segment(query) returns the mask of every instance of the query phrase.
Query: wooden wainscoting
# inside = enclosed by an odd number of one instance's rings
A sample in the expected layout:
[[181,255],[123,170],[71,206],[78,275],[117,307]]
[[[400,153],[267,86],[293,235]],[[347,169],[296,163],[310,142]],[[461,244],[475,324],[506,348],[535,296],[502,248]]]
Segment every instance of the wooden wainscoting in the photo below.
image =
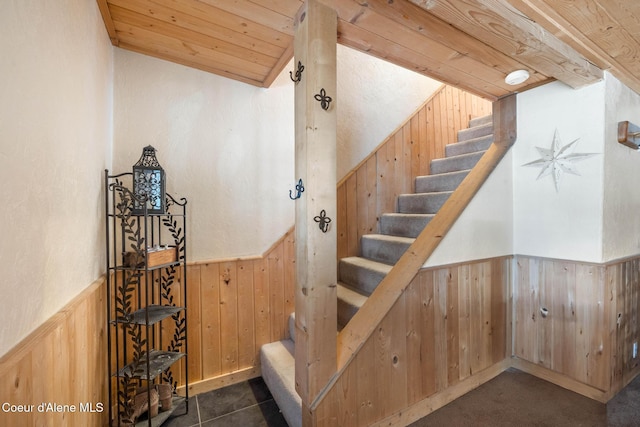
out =
[[640,374],[640,348],[637,357],[633,358],[633,343],[640,345],[640,256],[608,264],[606,271],[606,285],[609,291],[606,297],[611,298],[615,297],[616,309],[610,312],[609,321],[610,327],[612,363],[611,382],[611,391],[608,397],[612,397]]
[[294,310],[295,254],[293,228],[262,256],[243,259],[220,260],[190,264],[187,271],[188,305],[188,352],[189,394],[200,393],[260,375],[259,354],[260,347],[264,344],[289,338],[288,317]]
[[500,258],[421,270],[358,353],[316,409],[316,419],[319,426],[367,426],[377,423],[381,425],[406,425],[441,407],[506,369],[510,353],[509,292],[511,257]]
[[[26,426],[55,426],[84,427],[108,425],[106,316],[105,303],[106,287],[104,279],[99,279],[43,324],[0,359],[0,405],[34,405],[32,412],[21,413],[11,412],[11,407],[0,407],[0,425],[21,427]],[[54,405],[69,405],[64,412],[55,412]],[[75,412],[71,412],[71,405],[75,405]],[[39,408],[40,404],[47,405]]]
[[639,357],[632,358],[633,342],[640,342],[640,329],[637,320],[640,299],[639,258],[600,264],[517,256],[514,289],[514,366],[594,399],[605,402],[618,392],[640,372]]
[[446,144],[456,142],[458,130],[468,128],[469,118],[485,116],[492,113],[492,103],[453,87],[445,85],[436,92],[408,119],[381,143],[371,154],[352,170],[338,183],[337,194],[338,259],[359,254],[360,240],[362,235],[377,232],[379,216],[387,212],[395,212],[398,194],[414,192],[415,177],[430,174],[430,160],[444,157]]

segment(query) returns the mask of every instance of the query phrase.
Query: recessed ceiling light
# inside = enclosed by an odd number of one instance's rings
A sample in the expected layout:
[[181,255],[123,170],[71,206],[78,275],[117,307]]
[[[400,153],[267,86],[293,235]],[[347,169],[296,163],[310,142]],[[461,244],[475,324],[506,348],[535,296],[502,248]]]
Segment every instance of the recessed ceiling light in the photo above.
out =
[[530,76],[529,72],[526,70],[517,70],[508,74],[505,79],[505,83],[509,84],[510,85],[517,85],[522,83],[526,81]]

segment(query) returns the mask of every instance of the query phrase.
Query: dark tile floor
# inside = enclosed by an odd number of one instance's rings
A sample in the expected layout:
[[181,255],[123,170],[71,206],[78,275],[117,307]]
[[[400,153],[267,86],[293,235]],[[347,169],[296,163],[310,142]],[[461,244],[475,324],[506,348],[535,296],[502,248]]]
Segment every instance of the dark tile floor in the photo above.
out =
[[183,404],[176,409],[173,415],[164,423],[162,427],[190,427],[194,426],[205,427],[249,426],[254,427],[287,427],[287,424],[262,378],[257,378],[209,392],[190,397],[189,402],[189,410],[187,414]]

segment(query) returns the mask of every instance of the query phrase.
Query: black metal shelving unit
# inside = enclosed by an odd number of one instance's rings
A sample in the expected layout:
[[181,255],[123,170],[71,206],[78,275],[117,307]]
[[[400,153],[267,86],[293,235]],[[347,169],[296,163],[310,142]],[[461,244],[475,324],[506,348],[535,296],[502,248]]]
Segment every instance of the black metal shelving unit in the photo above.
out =
[[[105,181],[107,292],[109,397],[109,418],[115,426],[128,426],[135,420],[137,425],[160,426],[184,400],[188,413],[188,352],[186,303],[187,299],[186,238],[186,199],[176,199],[167,193],[165,213],[149,214],[145,206],[140,214],[140,205],[146,205],[132,193],[132,173],[112,175],[105,169]],[[159,385],[166,388],[166,383],[171,386],[172,402],[171,409],[160,411],[156,417],[150,417],[150,409],[134,418],[136,396],[150,408],[152,391]],[[176,372],[180,371],[178,361],[183,361],[184,377],[181,382],[184,387],[185,397],[176,395],[177,382]],[[162,251],[163,257],[156,263],[153,257]]]

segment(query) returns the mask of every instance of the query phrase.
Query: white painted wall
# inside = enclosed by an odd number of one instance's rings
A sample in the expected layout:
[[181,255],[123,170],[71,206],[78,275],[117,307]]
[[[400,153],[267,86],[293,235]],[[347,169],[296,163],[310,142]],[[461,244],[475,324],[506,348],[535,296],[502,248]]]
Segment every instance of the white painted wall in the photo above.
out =
[[604,204],[603,261],[609,261],[633,255],[637,255],[640,251],[640,151],[636,151],[617,142],[617,127],[619,121],[629,121],[640,126],[640,96],[621,83],[610,74],[606,73],[605,83],[606,89],[606,113],[604,135],[604,149],[606,161],[604,168]]
[[[289,80],[290,63],[269,89],[259,88],[153,58],[118,49],[115,55],[115,101],[114,172],[128,171],[140,156],[143,147],[150,144],[158,150],[157,157],[167,173],[169,191],[189,198],[189,256],[192,261],[256,255],[263,253],[294,224],[295,203],[289,199],[289,190],[295,187],[294,158],[293,83]],[[339,145],[338,180],[379,144],[440,86],[439,82],[338,45],[338,92],[337,96]]]
[[338,96],[337,110],[338,114],[337,121],[337,180],[341,179],[354,167],[367,156],[412,114],[443,84],[419,74],[344,46],[338,44],[337,55],[337,65],[338,77],[337,86]]
[[[605,83],[601,82],[576,90],[557,81],[525,92],[518,95],[518,137],[513,149],[513,160],[514,250],[515,254],[594,262],[602,262],[604,156],[603,152]],[[573,153],[599,153],[598,155],[576,163],[575,167],[580,176],[564,173],[561,178],[559,192],[555,189],[551,175],[537,180],[541,169],[521,166],[542,157],[535,147],[550,148],[557,128],[563,146],[578,138]]]
[[513,210],[512,149],[505,156],[495,169],[433,253],[424,266],[430,267],[513,254]]
[[189,225],[188,232],[190,260],[200,260],[259,255],[285,234],[294,223],[294,202],[289,199],[288,190],[294,186],[293,83],[289,80],[288,71],[283,73],[269,89],[263,89],[197,70],[116,48],[114,156],[114,172],[128,172],[140,156],[143,146],[152,145],[157,149],[157,156],[167,175],[167,191],[188,200]]
[[0,180],[0,236],[0,269],[3,273],[0,292],[0,357],[101,275],[104,270],[104,248],[102,172],[110,163],[112,132],[112,94],[113,52],[95,0],[61,0],[53,2],[21,0],[4,2],[0,19]]

